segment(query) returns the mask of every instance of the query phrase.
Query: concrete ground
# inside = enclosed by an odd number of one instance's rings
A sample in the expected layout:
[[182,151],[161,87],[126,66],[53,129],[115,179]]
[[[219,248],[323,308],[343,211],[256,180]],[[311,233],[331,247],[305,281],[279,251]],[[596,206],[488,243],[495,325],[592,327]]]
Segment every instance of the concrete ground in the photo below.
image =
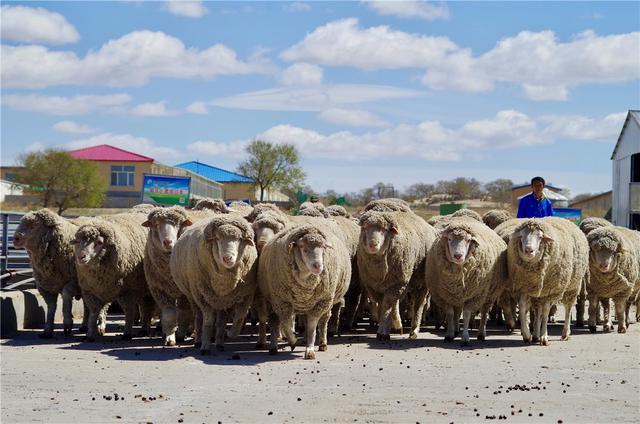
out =
[[160,338],[144,338],[126,342],[120,341],[113,324],[107,329],[111,331],[100,343],[82,344],[80,335],[65,339],[59,331],[55,340],[40,340],[35,332],[22,332],[16,338],[1,341],[1,423],[57,422],[62,423],[140,422],[145,423],[206,423],[249,422],[253,423],[320,422],[479,422],[500,421],[536,423],[610,423],[636,422],[640,420],[640,324],[632,324],[627,334],[605,333],[590,334],[587,329],[573,329],[571,340],[560,342],[561,323],[550,325],[551,346],[524,345],[518,332],[508,334],[497,326],[490,327],[487,342],[475,342],[473,331],[471,348],[461,348],[458,340],[445,345],[442,332],[425,327],[418,340],[407,340],[406,336],[393,336],[392,342],[377,342],[371,328],[363,326],[353,333],[330,339],[328,352],[317,352],[317,361],[302,360],[303,348],[281,350],[277,356],[253,350],[254,336],[245,335],[229,343],[225,352],[203,357],[190,346],[163,347]]

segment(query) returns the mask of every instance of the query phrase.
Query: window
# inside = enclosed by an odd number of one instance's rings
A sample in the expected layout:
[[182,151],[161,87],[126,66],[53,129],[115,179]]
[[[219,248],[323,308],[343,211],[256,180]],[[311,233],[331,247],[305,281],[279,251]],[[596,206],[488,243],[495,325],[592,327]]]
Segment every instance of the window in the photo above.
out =
[[629,182],[640,182],[640,153],[636,153],[631,156],[631,181]]
[[111,186],[134,186],[135,166],[113,165],[111,168]]

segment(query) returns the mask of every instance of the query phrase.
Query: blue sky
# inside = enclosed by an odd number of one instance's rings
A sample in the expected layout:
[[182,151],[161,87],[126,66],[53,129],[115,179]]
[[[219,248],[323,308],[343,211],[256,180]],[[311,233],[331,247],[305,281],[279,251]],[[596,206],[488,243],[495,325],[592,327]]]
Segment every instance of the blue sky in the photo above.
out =
[[51,147],[70,149],[106,143],[144,154],[170,165],[195,159],[232,170],[243,157],[244,146],[255,138],[295,145],[299,149],[309,185],[316,190],[356,191],[382,181],[403,189],[414,182],[431,182],[463,176],[486,182],[503,177],[520,183],[537,174],[575,194],[611,189],[611,154],[628,109],[640,108],[640,4],[636,2],[163,2],[123,2],[2,2],[2,33],[2,165],[10,165],[21,152]]

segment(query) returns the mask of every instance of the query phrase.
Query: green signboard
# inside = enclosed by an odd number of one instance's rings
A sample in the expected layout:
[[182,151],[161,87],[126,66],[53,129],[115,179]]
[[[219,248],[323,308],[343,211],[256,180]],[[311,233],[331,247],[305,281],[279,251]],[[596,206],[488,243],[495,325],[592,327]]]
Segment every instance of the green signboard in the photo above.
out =
[[167,205],[175,205],[188,206],[190,194],[190,177],[180,177],[160,175],[144,174],[142,196],[142,202],[147,203]]

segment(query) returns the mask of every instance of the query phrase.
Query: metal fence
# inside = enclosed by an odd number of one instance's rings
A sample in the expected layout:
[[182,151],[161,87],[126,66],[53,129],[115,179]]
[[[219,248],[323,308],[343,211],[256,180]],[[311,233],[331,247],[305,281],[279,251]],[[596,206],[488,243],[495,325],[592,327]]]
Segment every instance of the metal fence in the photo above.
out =
[[25,284],[33,282],[31,265],[29,257],[25,249],[13,249],[13,235],[24,213],[18,212],[1,212],[1,231],[0,238],[1,242],[0,249],[0,280],[2,285],[2,289],[10,289]]

